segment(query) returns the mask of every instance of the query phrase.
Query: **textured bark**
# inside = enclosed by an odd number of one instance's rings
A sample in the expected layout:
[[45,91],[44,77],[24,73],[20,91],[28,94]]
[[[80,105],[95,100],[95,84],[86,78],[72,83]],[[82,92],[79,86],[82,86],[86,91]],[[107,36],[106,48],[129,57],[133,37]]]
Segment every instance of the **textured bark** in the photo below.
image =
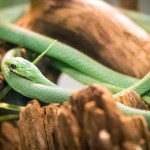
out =
[[136,10],[138,10],[138,2],[140,1],[136,0],[120,0],[120,6],[124,8]]
[[114,101],[117,101],[121,103],[130,107],[137,108],[137,109],[141,109],[148,110],[148,105],[146,105],[139,95],[134,91],[133,90],[131,91],[127,91],[118,97],[114,99],[116,100]]
[[32,101],[27,105],[25,110],[23,110],[20,114],[20,119],[18,123],[18,127],[20,134],[20,138],[23,150],[27,150],[33,149],[31,150],[36,150],[40,148],[41,149],[48,150],[48,145],[46,137],[44,122],[44,113],[43,109],[42,109],[37,101]]
[[20,141],[18,131],[15,125],[12,124],[8,122],[2,122],[0,125],[0,149],[3,150],[22,150]]
[[62,147],[60,137],[60,131],[59,133],[58,129],[57,125],[58,127],[57,115],[58,107],[54,105],[50,105],[48,106],[47,106],[43,108],[45,113],[44,121],[45,127],[45,131],[48,143],[48,148],[51,150],[62,150]]
[[35,149],[64,150],[116,150],[138,150],[150,150],[150,143],[149,134],[146,122],[143,116],[124,116],[121,112],[116,105],[112,96],[110,92],[105,89],[97,85],[93,85],[72,94],[71,99],[71,103],[66,102],[60,107],[52,105],[46,106],[42,109],[36,101],[28,104],[26,108],[22,110],[20,120],[18,123],[19,132],[23,149],[27,149],[30,150]]
[[77,121],[75,117],[72,113],[71,110],[71,106],[70,108],[69,104],[64,104],[60,110],[59,109],[58,116],[58,123],[60,131],[61,138],[62,144],[64,149],[68,150],[72,149],[70,150],[81,150],[80,138],[81,134],[80,127],[78,125]]
[[42,0],[44,1],[36,0],[32,0],[32,4],[30,10],[26,14],[17,24],[25,28],[50,36],[66,43],[78,49],[102,63],[106,65],[111,68],[123,73],[140,78],[144,76],[150,69],[150,38],[148,34],[143,30],[130,21],[130,20],[113,7],[103,1],[93,0],[78,0],[80,1],[72,0],[62,0],[64,1],[56,0],[57,1],[49,0]]

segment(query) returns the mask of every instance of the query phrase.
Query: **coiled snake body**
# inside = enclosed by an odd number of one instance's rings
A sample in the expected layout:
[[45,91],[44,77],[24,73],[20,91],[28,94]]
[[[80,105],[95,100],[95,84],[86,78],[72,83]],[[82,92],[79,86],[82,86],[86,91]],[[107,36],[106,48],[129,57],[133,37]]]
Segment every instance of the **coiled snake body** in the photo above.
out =
[[[72,48],[59,42],[51,49],[51,50],[47,52],[47,56],[48,55],[65,63],[75,69],[75,71],[80,72],[86,76],[93,79],[97,81],[106,83],[106,87],[109,83],[111,90],[111,84],[113,88],[115,94],[119,91],[115,91],[115,86],[121,89],[130,87],[128,90],[134,89],[140,95],[146,94],[145,98],[149,100],[150,92],[146,93],[149,89],[150,81],[149,74],[137,83],[138,79],[121,74],[114,71],[98,63],[75,49]],[[5,78],[10,86],[16,90],[24,95],[32,98],[36,98],[42,101],[50,103],[51,102],[57,102],[61,103],[66,100],[69,100],[69,96],[72,91],[67,90],[56,86],[52,83],[48,83],[47,79],[39,80],[41,79],[37,78],[40,82],[35,83],[28,76],[24,76],[14,71],[17,65],[13,58],[16,54],[19,49],[15,48],[17,49],[12,50],[6,54],[2,62],[2,70]],[[15,44],[24,46],[24,47],[39,53],[43,50],[46,49],[53,40],[53,39],[49,38],[33,32],[29,31],[8,23],[0,23],[0,38]],[[131,108],[118,103],[118,105],[124,113],[130,115],[143,114],[147,121],[150,127],[150,112]],[[24,67],[29,63],[22,63],[25,61],[22,59],[19,60],[21,66]],[[28,75],[30,74],[30,70],[26,70],[28,71]],[[41,74],[38,74],[43,78]]]

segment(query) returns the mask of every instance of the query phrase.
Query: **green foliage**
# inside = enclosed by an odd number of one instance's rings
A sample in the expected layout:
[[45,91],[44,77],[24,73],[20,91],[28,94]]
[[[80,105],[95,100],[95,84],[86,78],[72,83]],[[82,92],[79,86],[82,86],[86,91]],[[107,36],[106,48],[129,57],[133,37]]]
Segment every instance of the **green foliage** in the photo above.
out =
[[17,5],[25,3],[29,3],[29,0],[0,0],[0,9],[3,8]]

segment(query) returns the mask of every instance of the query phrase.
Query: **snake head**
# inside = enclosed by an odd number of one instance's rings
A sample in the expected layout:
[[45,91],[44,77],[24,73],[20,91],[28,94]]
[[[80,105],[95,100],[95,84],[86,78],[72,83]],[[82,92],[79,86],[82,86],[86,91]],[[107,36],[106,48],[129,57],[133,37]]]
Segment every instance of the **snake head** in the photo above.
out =
[[5,64],[9,67],[10,71],[11,69],[12,71],[17,73],[17,69],[20,67],[18,58],[16,61],[16,58],[11,58],[13,59],[7,59],[5,62]]
[[37,72],[39,72],[38,68],[32,63],[27,60],[20,57],[13,57],[15,58],[7,59],[5,62],[5,63],[11,71],[12,71],[17,74],[30,80],[32,80],[36,78],[37,74]]

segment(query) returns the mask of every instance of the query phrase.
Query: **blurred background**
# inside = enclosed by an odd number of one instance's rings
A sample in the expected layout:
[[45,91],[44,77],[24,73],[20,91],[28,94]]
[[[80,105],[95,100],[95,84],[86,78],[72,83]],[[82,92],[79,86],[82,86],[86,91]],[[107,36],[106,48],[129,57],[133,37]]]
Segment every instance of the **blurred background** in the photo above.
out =
[[[149,8],[150,4],[150,0],[138,0],[139,6],[139,11],[145,13],[150,14],[150,6]],[[118,6],[119,6],[119,0],[104,0],[107,2],[113,5]],[[123,0],[125,1],[127,0]]]
[[[65,74],[61,74],[58,81],[58,85],[62,87],[67,88],[74,90],[79,89],[83,87],[83,85],[74,80],[67,75]],[[12,6],[24,3],[29,3],[29,0],[0,0],[0,9],[1,9]],[[145,14],[150,14],[150,0],[140,0],[138,1],[139,5],[138,8],[140,12],[147,13]],[[120,0],[104,0],[107,2],[115,6],[119,6],[120,4]],[[121,1],[125,1],[127,0],[123,0]]]
[[[0,8],[4,7],[13,6],[13,5],[25,3],[31,1],[29,0],[0,0]],[[139,11],[143,12],[144,13],[150,14],[150,0],[139,0],[138,4],[139,2]],[[118,6],[119,6],[119,4],[120,0],[103,0],[113,5]],[[125,1],[127,0],[123,0]]]

